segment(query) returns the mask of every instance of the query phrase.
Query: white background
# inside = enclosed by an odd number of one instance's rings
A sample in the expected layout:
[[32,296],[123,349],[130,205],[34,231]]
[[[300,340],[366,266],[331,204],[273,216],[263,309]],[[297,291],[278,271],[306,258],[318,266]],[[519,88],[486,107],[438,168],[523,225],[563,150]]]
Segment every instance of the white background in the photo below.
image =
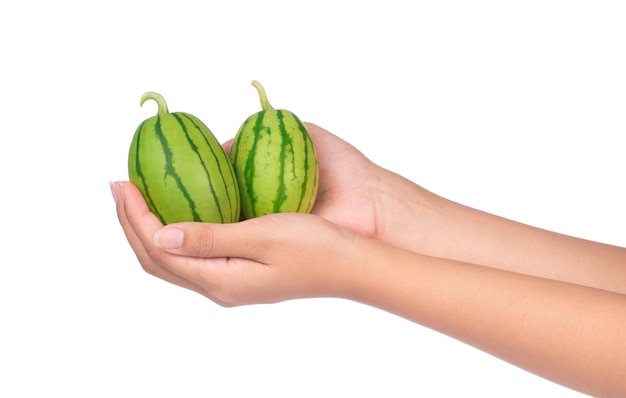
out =
[[531,396],[576,397],[580,395],[514,367],[445,336],[379,310],[340,300],[303,300],[272,305],[224,309],[197,295],[150,276],[142,271],[117,222],[108,182],[126,178],[127,149],[137,124],[157,111],[153,102],[139,108],[139,99],[146,90],[163,93],[172,111],[188,111],[204,120],[221,142],[231,138],[245,118],[260,109],[252,79],[263,82],[273,106],[290,109],[306,121],[314,121],[355,145],[374,161],[449,199],[543,228],[618,245],[626,245],[626,204],[624,141],[626,122],[626,13],[621,1],[377,1],[342,2],[338,1],[118,1],[27,1],[2,3],[0,9],[0,169],[2,173],[0,263],[0,397],[300,397]]

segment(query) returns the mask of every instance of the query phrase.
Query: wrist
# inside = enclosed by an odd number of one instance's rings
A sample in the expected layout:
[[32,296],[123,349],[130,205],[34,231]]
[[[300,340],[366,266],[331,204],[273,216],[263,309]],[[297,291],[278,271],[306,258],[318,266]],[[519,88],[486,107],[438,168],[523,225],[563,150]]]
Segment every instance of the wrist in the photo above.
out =
[[452,202],[429,191],[409,180],[397,174],[381,169],[381,173],[376,190],[376,208],[384,210],[376,213],[376,234],[375,238],[389,244],[412,252],[435,256],[446,257],[448,247],[444,243],[452,227],[448,213],[453,211]]

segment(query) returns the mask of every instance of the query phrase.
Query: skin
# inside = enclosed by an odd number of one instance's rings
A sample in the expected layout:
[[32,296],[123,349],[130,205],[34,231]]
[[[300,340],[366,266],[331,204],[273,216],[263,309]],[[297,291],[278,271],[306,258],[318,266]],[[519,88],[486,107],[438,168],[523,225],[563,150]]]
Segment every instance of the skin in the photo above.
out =
[[313,124],[307,124],[317,151],[320,167],[320,188],[313,214],[275,214],[232,224],[179,223],[163,226],[148,208],[139,191],[127,181],[111,184],[119,221],[142,267],[150,274],[203,295],[222,306],[270,303],[305,297],[340,297],[380,308],[460,340],[536,374],[586,394],[609,397],[626,395],[626,263],[626,249],[554,233],[485,213],[435,195],[403,177],[377,166],[346,142]]

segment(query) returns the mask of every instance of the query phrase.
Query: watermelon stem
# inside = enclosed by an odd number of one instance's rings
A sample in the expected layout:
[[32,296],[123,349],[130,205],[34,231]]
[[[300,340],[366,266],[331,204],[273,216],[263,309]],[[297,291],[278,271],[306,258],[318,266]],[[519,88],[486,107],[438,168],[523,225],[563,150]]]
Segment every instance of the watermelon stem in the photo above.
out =
[[158,108],[158,115],[163,116],[169,113],[167,104],[163,96],[155,92],[147,92],[141,97],[140,104],[140,108],[146,100],[153,100],[157,102]]
[[263,87],[258,81],[254,80],[252,84],[257,90],[259,94],[261,104],[263,111],[271,110],[274,109],[270,104],[267,98],[266,92],[265,91]]

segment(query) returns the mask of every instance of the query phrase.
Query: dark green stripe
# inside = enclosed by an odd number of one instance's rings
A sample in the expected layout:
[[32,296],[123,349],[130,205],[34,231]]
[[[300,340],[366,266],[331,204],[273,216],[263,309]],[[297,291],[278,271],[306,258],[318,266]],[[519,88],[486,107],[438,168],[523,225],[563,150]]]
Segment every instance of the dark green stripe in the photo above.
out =
[[[285,115],[283,110],[277,110],[276,114],[278,121],[278,127],[281,139],[280,146],[280,158],[279,156],[280,168],[278,178],[278,185],[275,197],[273,201],[273,209],[274,213],[279,212],[282,205],[288,198],[287,189],[285,182],[285,168],[289,166],[287,164],[287,155],[289,151],[294,154],[293,141],[289,133],[286,128],[284,119]],[[292,172],[295,176],[296,166],[296,159],[294,155],[291,163]]]
[[[223,148],[216,138],[212,137],[214,142],[211,142],[210,137],[204,134],[201,135],[209,148],[216,162],[218,170],[218,174],[221,178],[224,188],[231,213],[229,219],[230,220],[236,220],[239,215],[239,194],[237,188],[233,194],[234,197],[231,197],[231,193],[228,187],[237,187],[237,181],[235,176],[229,159]],[[198,123],[202,123],[204,129],[210,134],[212,134],[208,128],[200,121],[197,118]],[[230,176],[229,181],[226,181],[226,176]],[[192,122],[198,128],[199,128],[193,119]],[[219,145],[219,149],[213,146],[215,145]]]
[[[210,173],[202,155],[189,133],[187,127],[183,121],[181,116],[190,122],[204,139],[210,149],[214,159],[215,159],[221,174],[220,162],[217,157],[211,145],[208,141],[206,136],[201,132],[201,127],[196,124],[194,119],[187,114],[183,113],[172,113],[180,125],[183,130],[188,143],[192,151],[197,155],[207,180],[211,195],[216,206],[222,223],[224,222],[224,218],[219,197],[215,191],[214,185]],[[225,186],[225,183],[222,175],[222,183],[223,181]],[[194,219],[196,221],[200,221]]]
[[[163,133],[161,125],[161,119],[158,115],[155,126],[155,133],[161,144],[162,149],[165,156],[166,163],[165,168],[165,176],[170,175],[174,180],[183,197],[188,204],[190,210],[194,221],[201,221],[200,215],[198,214],[194,200],[192,199],[183,183],[182,179],[176,170],[173,164],[173,154],[165,136]],[[186,135],[189,140],[186,128],[183,126]],[[180,122],[177,116],[176,119]]]
[[296,116],[292,114],[294,121],[297,123],[298,129],[302,136],[304,157],[304,176],[302,180],[301,190],[297,210],[300,211],[303,209],[303,201],[305,197],[309,196],[309,203],[307,203],[305,208],[308,208],[310,206],[311,194],[307,188],[309,183],[309,175],[311,171],[309,163],[310,161],[309,156],[310,150],[309,146],[310,142],[310,138],[307,131],[305,126],[302,123]]
[[[256,196],[254,191],[253,182],[255,171],[255,166],[256,162],[255,157],[257,150],[258,139],[263,126],[263,119],[266,112],[263,111],[256,114],[256,119],[254,119],[254,126],[252,130],[254,133],[252,138],[253,140],[251,146],[244,142],[244,147],[249,149],[246,160],[244,171],[244,182],[245,180],[244,188],[246,191],[246,196],[250,202],[250,208],[255,215],[256,213],[255,209],[256,203]],[[253,118],[249,118],[246,124],[252,121]],[[244,125],[243,132],[247,131],[247,129]]]
[[318,169],[316,165],[315,167],[315,171],[313,174],[313,182],[311,186],[311,190],[307,192],[308,199],[309,199],[307,203],[305,208],[310,211],[312,208],[316,200],[317,194],[317,189],[314,189],[317,187],[319,174],[318,173]]
[[143,173],[140,156],[141,140],[143,133],[143,128],[148,119],[141,123],[142,124],[138,127],[135,139],[136,139],[135,156],[135,170],[141,182],[142,187],[137,187],[143,192],[145,200],[152,211],[162,223],[166,223],[163,217],[159,212],[150,193],[150,189],[146,181],[146,177]]
[[307,205],[307,210],[311,211],[316,201],[319,187],[319,167],[316,153],[315,148],[309,134],[304,125],[303,124],[304,131],[307,136],[307,142],[310,147],[310,151],[307,151],[307,163],[310,159],[311,164],[310,169],[307,170],[313,169],[313,181],[311,185],[311,190],[309,193],[309,202]]

